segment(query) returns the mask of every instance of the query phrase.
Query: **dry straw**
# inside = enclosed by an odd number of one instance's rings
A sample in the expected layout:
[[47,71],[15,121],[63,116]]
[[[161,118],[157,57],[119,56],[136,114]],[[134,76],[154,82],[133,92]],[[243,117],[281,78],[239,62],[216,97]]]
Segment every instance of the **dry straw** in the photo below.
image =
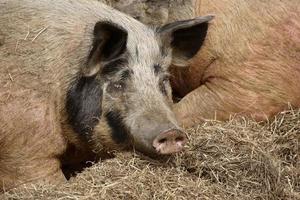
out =
[[228,122],[208,121],[194,129],[188,130],[190,140],[187,150],[181,154],[166,160],[151,160],[139,155],[131,153],[118,153],[115,158],[100,162],[73,178],[66,184],[59,186],[29,185],[6,193],[2,198],[7,199],[40,199],[44,200],[63,199],[103,199],[112,200],[121,199],[152,200],[171,199],[209,199],[213,200],[256,199],[300,199],[300,111],[291,111],[282,112],[271,122],[260,124],[247,119],[235,119]]

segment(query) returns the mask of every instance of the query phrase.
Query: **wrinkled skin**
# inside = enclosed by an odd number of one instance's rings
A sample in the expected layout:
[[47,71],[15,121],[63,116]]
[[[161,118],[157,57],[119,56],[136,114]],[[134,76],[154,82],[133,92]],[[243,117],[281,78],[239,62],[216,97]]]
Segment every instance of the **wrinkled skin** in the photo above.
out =
[[201,33],[206,34],[209,21],[213,19],[210,15],[185,21],[178,21],[153,29],[128,16],[100,3],[77,0],[57,0],[50,3],[46,0],[23,0],[21,4],[19,0],[1,0],[0,5],[0,123],[0,188],[5,190],[20,184],[40,180],[58,184],[88,161],[95,161],[108,155],[111,151],[133,149],[153,157],[177,153],[182,150],[187,139],[185,133],[181,130],[171,109],[172,95],[169,80],[169,65],[184,63],[195,55],[204,41],[197,36]]
[[[163,3],[169,6],[173,1],[178,7],[164,7],[154,1],[147,2],[145,7],[152,7],[156,3],[157,9],[168,8],[165,21],[172,21],[172,19],[184,19],[191,15],[201,15],[212,14],[216,16],[208,31],[204,44],[198,54],[190,62],[187,68],[172,68],[172,85],[175,96],[182,100],[174,106],[174,110],[180,122],[186,126],[191,126],[200,122],[204,119],[213,119],[226,120],[232,115],[250,116],[259,121],[270,118],[282,110],[287,108],[288,104],[295,108],[300,108],[300,5],[298,0],[279,1],[247,0],[236,1],[232,0],[206,0],[186,1],[186,9],[182,10],[179,3],[175,1],[169,0]],[[151,20],[151,13],[146,15],[141,14],[140,20],[146,23]],[[164,20],[153,19],[153,24],[159,24]],[[134,11],[123,10],[134,16]],[[173,10],[181,11],[179,13],[173,12]]]

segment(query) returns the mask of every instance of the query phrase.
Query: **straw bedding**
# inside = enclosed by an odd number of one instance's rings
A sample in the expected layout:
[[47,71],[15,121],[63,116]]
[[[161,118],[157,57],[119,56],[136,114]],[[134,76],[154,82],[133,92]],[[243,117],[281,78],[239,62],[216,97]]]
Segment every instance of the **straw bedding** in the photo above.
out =
[[219,200],[234,199],[300,199],[300,111],[289,110],[281,113],[271,122],[260,124],[248,119],[233,119],[227,122],[208,121],[192,129],[188,129],[189,143],[185,152],[167,159],[154,160],[138,154],[128,152],[117,153],[115,158],[101,161],[88,168],[65,184],[57,186],[43,185],[26,185],[14,190],[5,193],[1,198],[6,199],[105,199],[109,200],[122,199],[204,199]]

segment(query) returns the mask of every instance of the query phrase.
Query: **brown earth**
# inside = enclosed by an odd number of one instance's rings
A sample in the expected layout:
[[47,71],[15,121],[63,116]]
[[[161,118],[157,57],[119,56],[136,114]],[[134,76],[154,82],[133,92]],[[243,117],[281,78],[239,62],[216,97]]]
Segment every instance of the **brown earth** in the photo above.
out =
[[219,200],[250,199],[300,199],[300,111],[286,111],[278,115],[272,122],[260,124],[248,119],[233,119],[228,122],[209,121],[192,129],[187,130],[190,141],[186,151],[181,154],[164,161],[152,160],[137,154],[129,153],[117,153],[116,158],[110,159],[100,162],[73,178],[68,183],[59,186],[39,185],[27,185],[4,194],[0,199],[39,199],[43,200],[52,199],[135,199],[139,200],[150,199],[204,199]]

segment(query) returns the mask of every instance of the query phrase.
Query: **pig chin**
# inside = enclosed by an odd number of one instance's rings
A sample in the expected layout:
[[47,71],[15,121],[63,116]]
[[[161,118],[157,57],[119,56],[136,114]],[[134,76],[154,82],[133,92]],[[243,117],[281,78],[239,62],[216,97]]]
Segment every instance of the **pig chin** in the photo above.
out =
[[151,144],[145,141],[142,141],[139,139],[133,141],[133,146],[134,150],[152,158],[161,156],[155,149]]

